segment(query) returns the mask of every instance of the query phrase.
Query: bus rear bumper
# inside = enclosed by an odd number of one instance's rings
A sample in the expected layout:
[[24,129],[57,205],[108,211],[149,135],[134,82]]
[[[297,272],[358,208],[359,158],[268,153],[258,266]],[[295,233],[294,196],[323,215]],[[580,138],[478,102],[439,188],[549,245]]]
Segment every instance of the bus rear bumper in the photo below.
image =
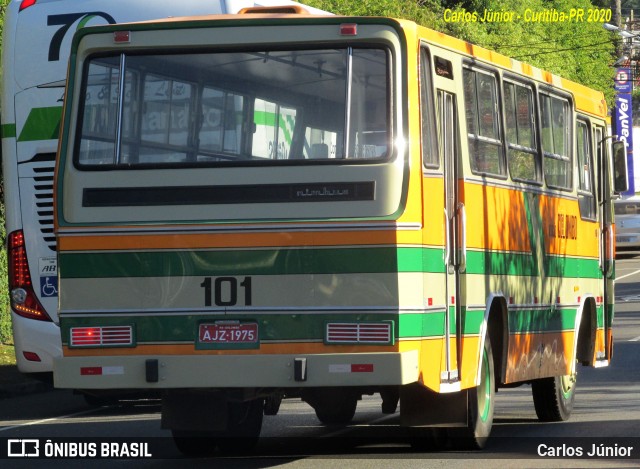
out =
[[268,355],[126,356],[61,357],[54,360],[54,386],[61,388],[90,389],[147,389],[269,387],[279,388],[296,387],[402,385],[419,381],[419,365],[418,350],[401,352],[297,355]]
[[56,357],[62,356],[62,346],[59,326],[50,321],[43,321],[31,319],[20,316],[12,311],[13,338],[15,349],[17,367],[21,373],[51,373],[53,370],[53,362]]

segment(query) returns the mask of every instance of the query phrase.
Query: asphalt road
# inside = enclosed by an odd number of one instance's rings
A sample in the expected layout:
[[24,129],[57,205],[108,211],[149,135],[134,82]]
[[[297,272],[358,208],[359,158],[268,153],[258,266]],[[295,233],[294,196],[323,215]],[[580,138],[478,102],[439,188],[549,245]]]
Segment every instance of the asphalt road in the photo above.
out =
[[[277,416],[265,417],[261,441],[254,455],[190,460],[183,458],[173,443],[168,431],[160,429],[160,407],[158,401],[138,402],[133,405],[93,408],[87,406],[82,397],[60,390],[0,400],[0,456],[8,446],[9,439],[25,441],[27,452],[36,439],[42,453],[48,440],[61,455],[73,456],[73,448],[79,453],[90,450],[89,443],[95,443],[98,455],[102,444],[114,441],[143,444],[126,448],[133,452],[135,448],[151,453],[153,458],[99,459],[91,462],[91,467],[111,467],[115,464],[130,467],[184,467],[259,468],[266,467],[307,468],[332,467],[341,468],[415,468],[445,467],[449,468],[552,467],[640,467],[640,274],[640,257],[617,261],[617,275],[614,361],[610,367],[602,369],[579,367],[578,390],[572,418],[564,423],[538,423],[534,410],[529,385],[497,393],[494,428],[486,449],[478,452],[452,450],[428,453],[414,452],[408,444],[404,431],[398,425],[398,415],[385,416],[380,411],[380,399],[374,396],[361,400],[353,423],[345,428],[331,428],[320,425],[310,407],[297,400],[286,400]],[[12,458],[0,460],[1,467],[86,467],[88,460],[76,458],[39,459]],[[578,448],[585,454],[606,450],[615,456],[577,458]],[[632,445],[631,458],[624,454]]]

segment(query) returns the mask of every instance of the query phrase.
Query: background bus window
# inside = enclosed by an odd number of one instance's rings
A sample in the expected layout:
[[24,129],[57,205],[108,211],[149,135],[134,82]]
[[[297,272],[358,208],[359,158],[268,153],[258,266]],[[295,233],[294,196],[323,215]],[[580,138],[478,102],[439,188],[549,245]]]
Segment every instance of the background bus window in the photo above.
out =
[[533,95],[533,91],[530,87],[505,81],[504,86],[504,95],[505,129],[507,145],[507,151],[509,170],[512,178],[516,180],[533,181],[539,181],[538,165],[538,153],[535,138]]
[[[332,131],[312,128],[307,127],[305,131],[305,136],[303,154],[305,158],[315,159],[336,158],[336,155],[339,149],[339,144],[342,140],[342,135]],[[342,153],[340,149],[339,154]]]
[[252,141],[252,149],[251,153],[253,157],[273,159],[288,159],[291,148],[293,134],[296,122],[296,110],[282,106],[278,104],[261,99],[256,99],[254,106],[254,122],[255,128]]
[[[202,89],[202,119],[199,132],[198,161],[209,161],[216,160],[220,153],[241,154],[241,143],[243,119],[243,112],[245,100],[243,96],[227,92],[207,86]],[[209,156],[208,151],[214,154]]]
[[465,106],[467,118],[467,126],[469,153],[472,172],[477,174],[504,175],[505,171],[503,163],[502,146],[499,123],[499,114],[497,108],[498,99],[497,90],[497,81],[494,75],[474,70],[464,69],[463,73]]
[[572,189],[572,178],[571,155],[569,147],[569,106],[567,100],[553,96],[540,94],[541,112],[541,127],[542,143],[544,154],[544,175],[548,186],[564,189]]
[[187,160],[189,141],[189,130],[192,107],[193,85],[182,81],[173,80],[150,74],[145,77],[143,89],[143,106],[141,119],[140,146],[139,154],[136,161],[135,151],[127,152],[123,144],[123,155],[123,163],[134,162],[142,164],[183,162]]

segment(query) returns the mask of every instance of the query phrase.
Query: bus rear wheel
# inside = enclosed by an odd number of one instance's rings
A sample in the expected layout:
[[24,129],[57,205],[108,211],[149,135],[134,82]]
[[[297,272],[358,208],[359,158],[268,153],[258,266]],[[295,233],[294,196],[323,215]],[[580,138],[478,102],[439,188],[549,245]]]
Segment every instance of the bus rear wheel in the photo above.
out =
[[568,375],[544,378],[532,381],[532,392],[535,409],[539,420],[545,422],[558,422],[568,420],[572,412],[575,399],[576,381],[576,373]]
[[317,417],[324,425],[345,425],[351,422],[355,414],[359,395],[349,390],[338,388],[326,388],[317,390],[310,395],[308,401],[315,411]]

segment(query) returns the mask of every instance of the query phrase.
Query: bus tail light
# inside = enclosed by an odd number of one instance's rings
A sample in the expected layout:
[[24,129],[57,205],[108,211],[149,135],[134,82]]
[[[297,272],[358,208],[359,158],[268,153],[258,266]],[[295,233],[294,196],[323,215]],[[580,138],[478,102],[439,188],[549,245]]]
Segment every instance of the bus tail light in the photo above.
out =
[[23,231],[19,230],[11,233],[8,238],[9,275],[9,285],[12,309],[19,315],[26,318],[47,321],[51,321],[51,319],[42,306],[39,301],[34,290],[29,269],[29,264],[27,256]]
[[20,11],[22,11],[29,7],[30,7],[36,4],[37,0],[23,0],[20,5],[19,10]]
[[133,330],[132,326],[93,326],[91,327],[76,327],[70,329],[70,347],[76,347],[125,346],[133,345]]

